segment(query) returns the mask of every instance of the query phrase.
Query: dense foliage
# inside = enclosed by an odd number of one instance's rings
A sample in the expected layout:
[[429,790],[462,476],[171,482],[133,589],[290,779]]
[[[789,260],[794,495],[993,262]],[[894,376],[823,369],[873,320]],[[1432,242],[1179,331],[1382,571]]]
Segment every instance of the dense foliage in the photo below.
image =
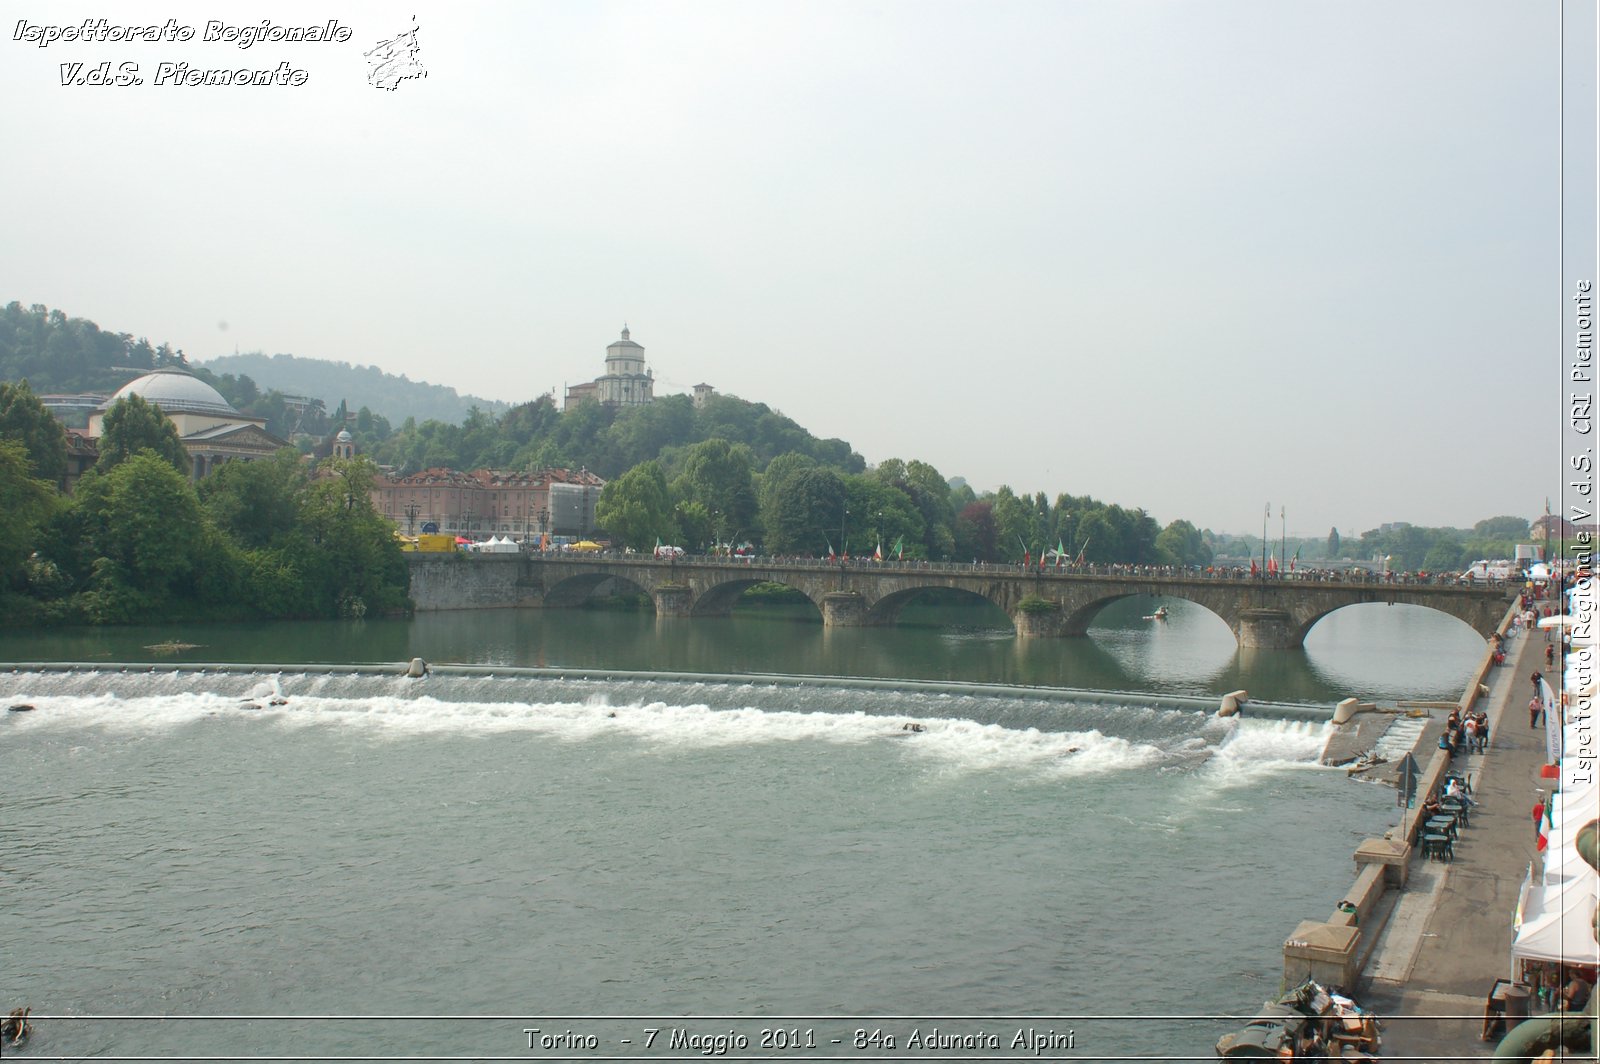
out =
[[99,454],[97,469],[107,471],[143,451],[152,452],[169,463],[182,475],[188,472],[190,460],[173,422],[156,406],[146,402],[140,395],[129,395],[116,401],[104,415],[102,433],[98,441]]
[[0,382],[0,439],[18,440],[25,448],[33,476],[49,482],[59,481],[66,471],[67,453],[65,432],[61,425],[40,402],[25,380],[17,383]]
[[186,618],[234,619],[353,616],[404,609],[408,575],[391,527],[371,506],[374,466],[365,459],[326,462],[314,467],[289,449],[266,461],[228,464],[197,487],[163,449],[177,439],[170,421],[155,406],[123,400],[107,414],[133,413],[116,421],[123,438],[104,453],[101,465],[85,474],[70,499],[35,474],[28,440],[0,422],[0,615],[9,626],[59,622],[119,623]]
[[[698,409],[686,395],[668,395],[646,405],[616,409],[588,400],[560,413],[549,395],[515,407],[498,419],[475,408],[460,425],[410,419],[386,438],[366,440],[359,431],[355,434],[378,462],[408,474],[430,468],[531,470],[551,467],[586,468],[609,480],[646,461],[660,460],[669,479],[684,472],[692,447],[712,440],[743,447],[744,462],[759,470],[781,454],[798,453],[851,472],[863,471],[865,463],[842,439],[818,440],[790,419],[764,405],[729,396],[715,396]],[[745,502],[730,502],[729,507],[748,508]]]
[[28,380],[35,392],[113,392],[136,374],[166,367],[183,367],[186,361],[182,352],[163,344],[153,347],[147,339],[103,331],[95,323],[79,318],[69,319],[63,312],[38,305],[26,308],[14,301],[0,309],[0,380]]

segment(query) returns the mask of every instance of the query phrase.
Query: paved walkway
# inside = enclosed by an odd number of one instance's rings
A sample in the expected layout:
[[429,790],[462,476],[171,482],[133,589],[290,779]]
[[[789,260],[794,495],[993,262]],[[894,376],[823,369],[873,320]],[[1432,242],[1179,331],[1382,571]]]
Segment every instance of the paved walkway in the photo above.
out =
[[1382,1054],[1385,1060],[1453,1061],[1491,1058],[1496,1043],[1481,1041],[1485,1001],[1496,980],[1509,976],[1513,915],[1529,864],[1537,856],[1531,812],[1539,792],[1552,784],[1538,776],[1545,755],[1544,728],[1530,729],[1526,712],[1532,671],[1545,671],[1543,634],[1536,631],[1509,641],[1507,666],[1491,671],[1489,696],[1480,702],[1491,720],[1489,752],[1455,758],[1471,772],[1477,804],[1456,848],[1452,864],[1414,859],[1410,886],[1401,896],[1369,967],[1363,1001],[1385,1021]]

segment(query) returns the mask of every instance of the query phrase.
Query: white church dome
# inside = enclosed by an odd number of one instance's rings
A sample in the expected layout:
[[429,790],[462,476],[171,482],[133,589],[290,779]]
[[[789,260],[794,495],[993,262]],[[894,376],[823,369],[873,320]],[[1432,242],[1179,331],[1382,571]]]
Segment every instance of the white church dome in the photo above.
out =
[[99,408],[106,411],[118,400],[130,395],[139,395],[142,399],[159,407],[168,415],[181,412],[236,417],[241,416],[215,388],[189,373],[178,370],[163,369],[139,377],[125,385]]

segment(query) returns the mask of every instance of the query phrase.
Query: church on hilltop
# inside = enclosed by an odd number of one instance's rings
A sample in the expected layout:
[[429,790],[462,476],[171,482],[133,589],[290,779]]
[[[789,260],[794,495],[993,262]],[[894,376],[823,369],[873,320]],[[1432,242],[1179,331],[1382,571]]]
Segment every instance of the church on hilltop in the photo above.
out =
[[621,407],[645,405],[652,401],[654,381],[652,372],[646,368],[642,346],[630,339],[630,331],[625,325],[618,340],[606,348],[605,373],[593,381],[567,387],[563,407],[564,411],[572,409],[584,400],[592,398],[606,406]]

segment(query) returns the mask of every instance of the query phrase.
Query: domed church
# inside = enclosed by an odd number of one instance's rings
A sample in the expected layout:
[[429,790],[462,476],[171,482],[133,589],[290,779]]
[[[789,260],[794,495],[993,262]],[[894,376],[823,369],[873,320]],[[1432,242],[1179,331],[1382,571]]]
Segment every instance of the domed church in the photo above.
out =
[[160,408],[173,423],[193,463],[192,476],[198,480],[225,462],[264,458],[289,444],[265,430],[266,419],[243,414],[231,406],[215,388],[188,372],[163,368],[130,381],[96,409],[89,417],[88,436],[97,440],[104,432],[104,414],[120,399],[133,394]]

